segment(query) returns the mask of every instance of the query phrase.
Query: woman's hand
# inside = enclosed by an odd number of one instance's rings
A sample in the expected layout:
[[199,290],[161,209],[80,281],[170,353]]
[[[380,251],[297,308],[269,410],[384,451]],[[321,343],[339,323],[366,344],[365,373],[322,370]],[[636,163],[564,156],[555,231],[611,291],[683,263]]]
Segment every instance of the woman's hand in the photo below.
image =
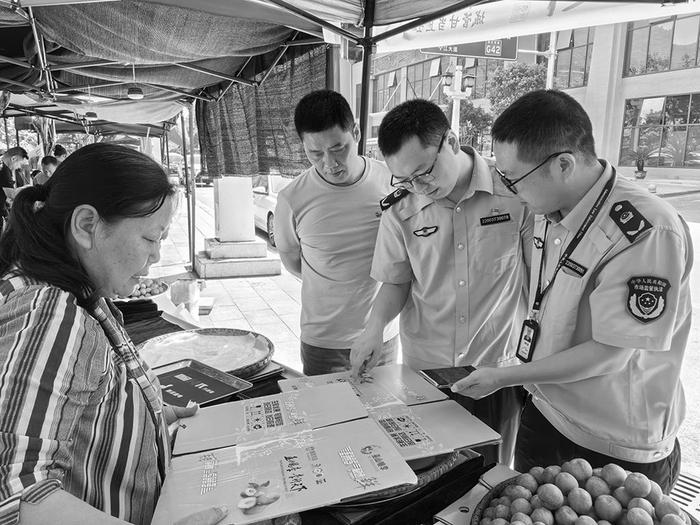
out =
[[216,507],[213,507],[197,512],[186,517],[176,521],[174,525],[214,525],[220,522],[225,517],[228,515],[228,508],[225,506],[220,506]]
[[169,425],[182,418],[192,417],[198,411],[199,407],[198,403],[189,402],[186,407],[182,407],[167,405],[163,405],[163,413],[167,424]]
[[503,379],[502,368],[484,367],[486,368],[478,368],[467,377],[457,382],[451,387],[451,391],[475,399],[480,399],[489,395],[503,387]]

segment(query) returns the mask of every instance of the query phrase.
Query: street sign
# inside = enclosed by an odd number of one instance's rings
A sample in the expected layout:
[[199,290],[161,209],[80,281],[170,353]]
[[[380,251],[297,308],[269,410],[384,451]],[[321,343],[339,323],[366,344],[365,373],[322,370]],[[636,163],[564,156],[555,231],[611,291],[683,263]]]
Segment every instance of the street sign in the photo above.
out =
[[484,58],[494,58],[506,60],[515,60],[517,57],[517,37],[512,38],[498,39],[462,44],[456,44],[425,48],[419,50],[425,54],[430,54]]

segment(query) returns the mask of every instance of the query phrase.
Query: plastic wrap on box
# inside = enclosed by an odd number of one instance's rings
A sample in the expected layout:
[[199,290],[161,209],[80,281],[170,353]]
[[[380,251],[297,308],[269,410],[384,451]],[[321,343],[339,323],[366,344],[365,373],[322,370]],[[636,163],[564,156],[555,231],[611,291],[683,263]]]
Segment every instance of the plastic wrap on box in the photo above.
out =
[[353,378],[350,371],[323,375],[281,380],[279,382],[280,389],[284,392],[306,388],[311,388],[322,385],[343,382],[350,384],[367,409],[396,404],[415,405],[448,399],[447,395],[429,383],[409,367],[399,364],[376,367],[369,372],[369,380],[365,378],[358,380]]
[[406,460],[414,460],[451,452],[457,450],[500,442],[500,435],[471,414],[463,407],[453,400],[446,400],[433,403],[412,406],[398,405],[369,409],[370,417],[378,423]]
[[253,443],[174,458],[164,484],[152,523],[156,525],[170,524],[193,513],[213,506],[226,505],[230,510],[225,522],[240,525],[252,523],[313,508],[321,507],[395,487],[417,483],[417,477],[374,421],[370,419],[363,419],[314,430],[308,430],[269,441]]
[[186,454],[263,440],[275,439],[285,435],[366,417],[368,413],[348,384],[332,384],[321,387],[317,390],[307,389],[243,400],[200,409],[193,417],[180,420],[173,451],[174,455]]

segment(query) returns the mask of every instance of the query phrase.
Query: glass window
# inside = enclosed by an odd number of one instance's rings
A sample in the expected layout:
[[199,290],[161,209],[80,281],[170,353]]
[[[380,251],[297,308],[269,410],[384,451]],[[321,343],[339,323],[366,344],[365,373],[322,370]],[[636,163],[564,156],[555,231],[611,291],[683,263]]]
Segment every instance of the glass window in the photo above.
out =
[[671,69],[687,69],[695,66],[696,62],[698,43],[698,32],[700,21],[700,15],[677,20],[674,32],[671,59]]
[[689,129],[685,153],[685,157],[683,165],[686,167],[700,168],[700,126],[690,126]]
[[641,152],[645,158],[645,165],[649,167],[700,167],[700,93],[626,100],[623,121],[623,128],[619,161],[621,166],[634,166],[637,155]]
[[629,75],[637,75],[646,72],[646,62],[648,43],[649,31],[648,27],[630,32],[628,37],[627,64],[627,71]]
[[555,71],[555,85],[559,88],[567,88],[580,87],[587,84],[593,38],[593,28],[580,28],[573,31],[562,31],[557,34],[557,57]]
[[664,104],[664,97],[659,97],[657,98],[650,98],[644,99],[641,108],[639,121],[639,125],[643,125],[662,124],[662,112]]
[[584,77],[587,46],[583,46],[572,49],[572,52],[570,78],[570,87],[579,87],[584,85]]
[[374,80],[373,95],[373,112],[388,111],[398,104],[397,71],[395,70],[383,74],[377,75]]
[[675,96],[667,97],[664,110],[664,125],[676,125],[687,124],[688,118],[688,112],[690,99],[690,95],[684,95],[680,96]]
[[691,97],[690,109],[689,114],[689,124],[700,124],[700,93],[694,93]]
[[446,98],[441,87],[441,77],[432,75],[436,70],[444,72],[447,64],[443,59],[439,58],[413,64],[407,67],[407,99],[420,98],[431,100],[439,104],[446,104]]
[[668,70],[670,66],[670,59],[672,42],[673,26],[674,22],[671,20],[665,22],[652,25],[650,29],[649,46],[647,61],[647,72]]
[[700,66],[700,15],[665,18],[648,21],[642,21],[627,24],[628,30],[624,74],[630,76],[661,71],[684,69]]

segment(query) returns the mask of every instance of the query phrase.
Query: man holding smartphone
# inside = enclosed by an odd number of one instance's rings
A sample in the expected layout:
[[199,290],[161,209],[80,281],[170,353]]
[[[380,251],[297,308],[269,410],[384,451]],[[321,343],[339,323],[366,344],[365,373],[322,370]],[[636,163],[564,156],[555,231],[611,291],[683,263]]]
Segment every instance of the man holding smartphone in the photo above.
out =
[[535,262],[531,278],[531,312],[523,326],[518,355],[524,363],[517,367],[481,368],[453,386],[453,390],[478,399],[506,386],[524,384],[532,395],[524,409],[516,447],[515,468],[523,473],[535,465],[559,464],[575,457],[586,458],[595,468],[613,462],[630,471],[644,473],[668,494],[680,473],[681,451],[676,435],[684,418],[685,402],[680,373],[691,324],[691,307],[689,277],[694,255],[689,228],[671,205],[618,174],[612,165],[596,156],[591,121],[579,103],[564,92],[541,90],[529,93],[514,102],[495,122],[492,131],[499,173],[506,185],[540,216],[536,226]]
[[[355,373],[374,366],[380,353],[382,329],[399,313],[403,361],[414,370],[467,365],[503,366],[516,363],[515,351],[519,327],[526,314],[526,279],[532,242],[533,217],[520,201],[503,187],[485,159],[469,147],[463,151],[442,110],[429,100],[414,99],[397,106],[384,117],[379,129],[378,144],[392,173],[392,184],[397,190],[382,201],[383,211],[370,276],[382,283],[364,332],[354,343],[351,350],[351,363]],[[512,387],[476,403],[461,396],[460,401],[478,417],[502,435],[501,462],[510,463],[522,396]],[[496,461],[493,452],[487,461]]]

